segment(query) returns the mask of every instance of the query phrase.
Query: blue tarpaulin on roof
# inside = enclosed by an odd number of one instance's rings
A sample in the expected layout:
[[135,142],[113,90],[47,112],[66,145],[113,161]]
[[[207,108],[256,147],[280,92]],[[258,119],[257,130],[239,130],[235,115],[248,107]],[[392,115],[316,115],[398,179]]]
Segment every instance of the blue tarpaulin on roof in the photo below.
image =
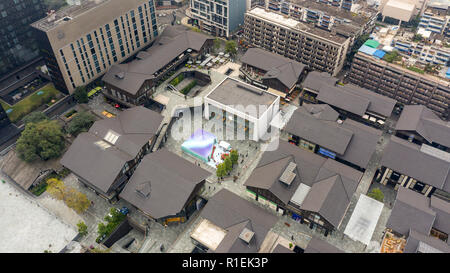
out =
[[446,78],[449,78],[450,80],[450,67],[448,67],[448,69],[446,73]]
[[373,54],[373,56],[378,57],[376,58],[382,59],[386,53],[382,50],[376,50]]
[[365,45],[362,45],[359,49],[359,51],[365,53],[369,55],[373,55],[375,53],[376,49]]

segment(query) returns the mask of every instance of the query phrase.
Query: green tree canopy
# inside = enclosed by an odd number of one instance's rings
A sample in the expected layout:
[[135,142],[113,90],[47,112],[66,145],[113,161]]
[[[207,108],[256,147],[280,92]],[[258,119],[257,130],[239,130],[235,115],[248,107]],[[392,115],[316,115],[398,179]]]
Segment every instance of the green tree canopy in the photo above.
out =
[[87,132],[91,126],[92,126],[95,121],[95,117],[89,113],[87,112],[82,112],[75,115],[69,124],[66,129],[67,133],[72,134],[70,135],[76,136],[80,133],[83,132]]
[[32,123],[37,123],[43,120],[48,120],[48,118],[43,112],[37,111],[35,112],[33,112],[24,117],[22,120],[25,124]]
[[379,188],[375,188],[371,190],[368,195],[370,197],[381,202],[385,201],[384,200],[384,195],[380,189]]
[[65,146],[64,136],[60,125],[56,121],[44,120],[37,123],[28,123],[17,142],[16,149],[20,158],[28,163],[38,159],[46,161],[60,156]]
[[79,103],[86,103],[89,101],[88,96],[88,92],[85,86],[80,86],[76,88],[73,95],[74,95],[74,97],[77,101]]
[[222,177],[226,176],[227,172],[225,168],[225,164],[223,163],[222,163],[218,165],[216,170],[216,174],[218,178],[224,178]]
[[239,155],[238,151],[236,150],[231,150],[230,155],[231,160],[233,165],[237,164],[238,163]]
[[237,48],[236,50],[237,45],[236,41],[232,40],[230,40],[225,43],[225,52],[229,53],[231,55],[235,55],[237,52]]
[[81,221],[77,223],[78,231],[80,234],[80,235],[84,236],[88,234],[88,230],[87,230],[88,228],[86,224],[83,222]]
[[214,49],[216,50],[220,49],[222,43],[221,39],[217,38],[215,38],[214,41]]
[[225,169],[227,173],[232,171],[233,166],[230,156],[227,156],[224,161]]

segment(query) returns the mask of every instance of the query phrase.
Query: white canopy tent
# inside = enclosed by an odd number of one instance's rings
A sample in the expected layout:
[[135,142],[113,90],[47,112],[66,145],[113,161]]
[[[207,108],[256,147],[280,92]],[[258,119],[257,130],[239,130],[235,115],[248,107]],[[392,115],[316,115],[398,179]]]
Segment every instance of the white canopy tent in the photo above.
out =
[[379,218],[381,214],[384,204],[372,198],[365,195],[361,194],[357,204],[345,229],[344,234],[345,234],[354,240],[359,241],[365,244],[365,245],[369,245],[370,242]]

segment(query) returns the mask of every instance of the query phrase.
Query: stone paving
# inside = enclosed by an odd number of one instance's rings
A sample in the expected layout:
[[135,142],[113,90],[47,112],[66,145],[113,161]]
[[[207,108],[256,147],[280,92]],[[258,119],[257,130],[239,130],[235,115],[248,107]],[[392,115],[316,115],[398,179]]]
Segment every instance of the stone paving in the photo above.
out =
[[56,253],[60,251],[76,236],[77,232],[75,228],[71,225],[40,204],[36,199],[19,189],[6,177],[0,174],[0,179],[7,181],[4,183],[0,183],[0,253],[42,253],[47,250]]

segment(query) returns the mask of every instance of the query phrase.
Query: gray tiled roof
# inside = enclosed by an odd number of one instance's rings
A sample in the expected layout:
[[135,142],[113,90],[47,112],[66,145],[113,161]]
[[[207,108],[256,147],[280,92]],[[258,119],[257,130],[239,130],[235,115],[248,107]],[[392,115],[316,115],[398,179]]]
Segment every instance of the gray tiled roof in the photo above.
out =
[[310,72],[309,72],[302,84],[303,88],[305,88],[316,93],[318,93],[322,86],[323,85],[325,84],[333,86],[334,85],[338,82],[338,79],[325,72],[314,71]]
[[[203,217],[219,227],[226,230],[227,234],[217,248],[215,252],[230,253],[257,253],[269,230],[274,226],[277,221],[277,217],[267,211],[229,191],[225,189],[220,189],[208,202],[199,216]],[[239,238],[239,235],[245,227],[255,233],[249,245]]]
[[450,147],[450,122],[446,122],[442,120],[437,116],[429,109],[424,106],[420,105],[408,105],[405,106],[399,119],[396,125],[396,130],[409,131],[416,132],[424,138],[431,143],[433,142],[438,143],[447,147]]
[[317,119],[313,116],[303,107],[299,107],[293,114],[291,118],[285,126],[285,130],[290,133],[317,144],[335,152],[343,155],[353,135],[353,132],[338,126],[337,123],[326,123]]
[[351,196],[356,188],[357,187],[352,187],[354,191],[346,192],[351,189],[346,189],[344,184],[339,175],[334,175],[334,176],[324,179],[315,183],[311,188],[308,194],[301,205],[301,210],[311,211],[319,214],[335,227],[338,227],[343,216],[350,202]]
[[377,143],[382,134],[382,131],[347,118],[343,123],[341,127],[349,130],[353,132],[353,136],[345,152],[340,158],[352,163],[364,169],[366,168],[370,160],[372,155],[375,151]]
[[244,185],[247,186],[252,186],[263,189],[267,189],[272,193],[285,204],[287,204],[294,194],[296,189],[300,184],[300,180],[297,168],[294,172],[296,175],[293,182],[288,186],[278,180],[290,162],[295,162],[294,156],[289,156],[287,157],[283,158],[262,166],[258,166],[247,180]]
[[290,133],[317,144],[338,154],[338,157],[354,164],[365,169],[375,149],[382,132],[381,131],[357,122],[348,118],[341,124],[335,123],[334,114],[319,115],[309,109],[311,106],[318,107],[326,104],[311,105],[305,104],[296,110],[287,124],[285,130]]
[[404,187],[399,187],[398,189],[396,198],[390,217],[387,222],[386,227],[406,236],[411,228],[421,233],[428,234],[430,233],[432,227],[436,217],[436,213],[430,208],[429,198]]
[[312,237],[307,246],[305,249],[304,253],[345,253],[345,252],[332,245],[327,242],[322,240],[315,237]]
[[[450,202],[444,200],[433,195],[430,199],[430,205],[432,210],[436,212],[436,218],[433,227],[434,227],[439,230],[448,234],[450,234]],[[450,240],[448,240],[448,244],[450,244]]]
[[267,72],[262,78],[273,78],[278,79],[282,83],[289,89],[294,86],[297,82],[301,74],[306,66],[301,63],[282,56],[259,48],[249,48],[246,52],[240,59],[242,63],[247,64]]
[[303,106],[310,114],[319,120],[330,121],[337,121],[339,115],[340,114],[327,104],[310,104],[304,103]]
[[437,238],[430,236],[424,234],[413,229],[411,229],[404,249],[404,253],[417,253],[420,248],[420,244],[426,243],[427,248],[432,253],[437,253],[441,252],[446,253],[450,253],[450,246],[443,241]]
[[315,91],[318,94],[317,99],[321,101],[355,114],[361,116],[368,111],[387,117],[391,115],[396,103],[396,100],[376,93],[352,84],[347,84],[344,86],[336,85],[337,79],[330,76],[329,74],[316,72],[310,72],[302,85],[309,90]]
[[394,170],[400,173],[414,178],[425,183],[433,186],[448,192],[450,191],[450,163],[442,159],[427,154],[420,151],[420,146],[394,136],[393,135],[388,145],[385,149],[381,161],[381,165]]
[[317,96],[317,100],[347,111],[355,114],[361,116],[365,114],[368,109],[370,104],[370,100],[364,97],[356,95],[352,93],[346,91],[343,87],[327,85],[325,84],[321,86],[321,87]]
[[397,102],[396,100],[380,94],[376,93],[364,88],[351,84],[345,84],[345,86],[337,86],[343,89],[348,93],[366,98],[370,101],[369,107],[368,107],[367,111],[379,114],[386,117],[390,117],[395,106]]
[[[145,156],[120,195],[120,198],[125,200],[152,217],[157,219],[178,214],[184,207],[189,197],[197,185],[211,175],[209,172],[194,164],[163,148],[155,152]],[[148,197],[146,197],[137,192],[138,187],[144,183],[149,183],[151,191]]]
[[[292,198],[300,183],[307,185],[312,187],[310,191],[302,205],[301,209],[314,211],[319,213],[331,223],[337,226],[345,212],[347,206],[351,197],[360,181],[362,173],[350,167],[331,159],[324,158],[320,156],[295,146],[284,141],[280,141],[278,149],[274,151],[269,151],[265,152],[257,166],[244,185],[260,188],[268,190],[286,204]],[[297,164],[296,173],[296,178],[291,186],[287,187],[277,180],[287,164],[293,160]]]
[[[159,114],[143,107],[134,107],[121,112],[118,117],[100,120],[94,123],[89,132],[80,134],[75,140],[61,160],[61,164],[69,169],[77,175],[105,193],[107,193],[115,179],[123,168],[125,163],[135,158],[138,154],[141,148],[155,135],[161,124],[163,117]],[[103,140],[110,130],[119,135],[115,144],[107,143],[109,148],[103,149],[95,143]]]
[[294,251],[280,244],[277,244],[275,248],[273,249],[272,253],[295,253]]
[[[144,52],[139,52],[138,57],[143,59],[136,59],[128,63],[124,64],[113,65],[103,78],[103,81],[119,88],[133,95],[137,93],[144,82],[154,78],[153,74],[161,69],[177,57],[188,49],[199,51],[203,46],[207,40],[212,38],[201,33],[190,31],[182,26],[167,26],[161,35],[157,38],[152,46]],[[121,79],[115,76],[121,73],[125,76]]]

